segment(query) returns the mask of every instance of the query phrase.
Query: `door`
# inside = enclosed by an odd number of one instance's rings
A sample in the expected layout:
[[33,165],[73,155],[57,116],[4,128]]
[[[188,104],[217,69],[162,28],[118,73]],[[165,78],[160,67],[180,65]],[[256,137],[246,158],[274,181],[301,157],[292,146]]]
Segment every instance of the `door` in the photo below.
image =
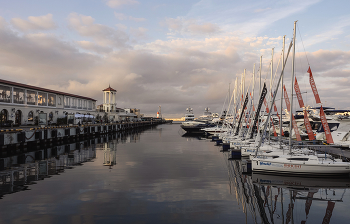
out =
[[17,110],[15,114],[15,125],[21,125],[21,121],[22,113],[20,110]]

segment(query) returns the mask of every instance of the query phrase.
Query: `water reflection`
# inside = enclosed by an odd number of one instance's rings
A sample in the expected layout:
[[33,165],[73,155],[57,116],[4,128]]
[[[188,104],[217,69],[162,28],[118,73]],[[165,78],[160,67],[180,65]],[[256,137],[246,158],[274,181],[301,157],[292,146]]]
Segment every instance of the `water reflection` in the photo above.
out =
[[110,142],[103,143],[104,159],[103,165],[105,166],[109,166],[110,169],[115,165],[117,164],[116,159],[117,161],[116,150],[117,152],[116,142],[114,141]]
[[76,166],[80,166],[87,162],[91,161],[96,158],[96,144],[103,143],[104,158],[103,165],[111,167],[117,164],[117,157],[116,152],[118,143],[129,143],[139,141],[140,137],[141,131],[132,131],[134,132],[123,133],[119,133],[112,135],[108,135],[84,141],[42,149],[40,150],[27,152],[2,158],[0,158],[1,165],[0,170],[0,200],[5,195],[27,190],[29,190],[28,186],[36,183],[45,179],[65,172],[65,169],[71,169]]
[[[258,174],[246,175],[242,174],[244,166],[244,161],[238,160],[226,160],[230,182],[230,188],[240,204],[246,218],[246,223],[303,223],[321,223],[328,224],[331,220],[335,223],[345,223],[347,219],[342,213],[349,203],[349,201],[344,202],[344,198],[348,198],[347,190],[350,186],[350,178],[344,178],[340,179],[336,178],[329,179],[325,178],[295,177],[291,177],[268,175]],[[339,207],[339,213],[335,211],[335,207]],[[334,213],[338,213],[338,216],[333,216]],[[224,154],[225,160],[228,154]]]
[[7,169],[0,172],[0,199],[6,194],[14,193],[28,189],[28,185],[30,185],[50,177],[53,175],[57,175],[65,171],[63,169],[68,169],[88,161],[96,157],[95,149],[94,145],[88,146],[81,150],[80,149],[80,144],[84,145],[84,142],[70,144],[41,150],[33,152],[29,152],[18,155],[2,158],[4,165]]

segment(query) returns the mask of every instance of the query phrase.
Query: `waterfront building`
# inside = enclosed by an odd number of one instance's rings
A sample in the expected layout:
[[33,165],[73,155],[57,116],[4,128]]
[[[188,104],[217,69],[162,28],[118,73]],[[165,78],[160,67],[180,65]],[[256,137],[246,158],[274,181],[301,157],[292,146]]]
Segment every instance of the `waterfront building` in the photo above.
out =
[[66,124],[69,123],[73,124],[76,120],[75,117],[89,117],[86,121],[92,121],[92,119],[96,113],[96,100],[88,97],[71,94],[49,89],[28,85],[0,79],[0,126],[36,125],[35,124],[41,125],[56,124],[62,122]]
[[121,121],[133,121],[140,120],[140,118],[144,115],[140,113],[140,109],[132,108],[125,108],[125,109],[117,107],[116,98],[116,94],[117,90],[113,89],[109,84],[109,87],[103,90],[103,104],[98,105],[97,108],[97,113],[96,117],[98,121],[106,122]]

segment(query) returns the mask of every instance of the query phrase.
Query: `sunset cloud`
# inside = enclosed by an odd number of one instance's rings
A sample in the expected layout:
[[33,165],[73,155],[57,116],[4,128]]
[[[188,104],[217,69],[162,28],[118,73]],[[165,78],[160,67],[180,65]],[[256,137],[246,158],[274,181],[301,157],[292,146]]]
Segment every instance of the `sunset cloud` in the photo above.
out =
[[19,18],[15,18],[11,19],[11,22],[13,26],[20,30],[25,32],[28,31],[48,30],[55,29],[57,26],[53,20],[53,15],[51,14],[46,14],[48,15],[33,17],[35,16],[29,16],[27,20],[26,20]]

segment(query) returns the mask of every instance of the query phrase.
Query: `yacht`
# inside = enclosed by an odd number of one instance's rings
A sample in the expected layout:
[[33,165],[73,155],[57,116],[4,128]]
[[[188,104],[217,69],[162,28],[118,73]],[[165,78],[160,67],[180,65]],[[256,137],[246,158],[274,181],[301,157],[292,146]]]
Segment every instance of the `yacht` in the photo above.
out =
[[209,112],[209,108],[206,108],[203,116],[202,117],[201,115],[202,119],[195,119],[193,112],[193,109],[189,107],[188,109],[187,107],[187,112],[185,115],[185,120],[186,121],[182,122],[181,128],[187,132],[188,133],[204,133],[203,129],[202,131],[201,129],[214,126],[215,125],[211,123],[212,119],[211,112]]

